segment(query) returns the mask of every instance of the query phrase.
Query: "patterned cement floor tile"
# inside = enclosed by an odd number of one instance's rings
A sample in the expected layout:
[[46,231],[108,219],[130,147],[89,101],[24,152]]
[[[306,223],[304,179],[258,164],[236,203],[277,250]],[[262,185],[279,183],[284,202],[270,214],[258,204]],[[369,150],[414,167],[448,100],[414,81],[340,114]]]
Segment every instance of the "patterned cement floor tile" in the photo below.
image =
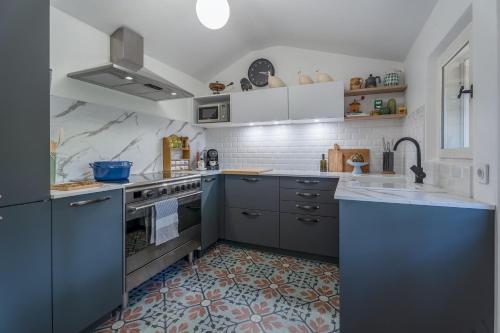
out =
[[340,301],[339,294],[339,271],[336,265],[276,254],[264,251],[246,249],[227,244],[217,244],[191,266],[186,261],[181,261],[160,273],[131,292],[129,307],[101,325],[94,331],[100,333],[167,333],[228,332],[256,333],[265,332],[317,333],[339,332]]

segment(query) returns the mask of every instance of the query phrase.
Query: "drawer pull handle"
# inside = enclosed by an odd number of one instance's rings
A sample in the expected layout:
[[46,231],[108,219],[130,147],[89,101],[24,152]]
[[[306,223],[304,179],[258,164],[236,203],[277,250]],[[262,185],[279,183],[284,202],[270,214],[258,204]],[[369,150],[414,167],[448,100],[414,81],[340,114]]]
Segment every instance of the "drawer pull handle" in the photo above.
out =
[[242,212],[242,214],[247,216],[256,217],[262,216],[262,213],[250,212]]
[[250,178],[244,177],[246,178],[242,178],[243,181],[250,182],[257,182],[260,180],[257,178]]
[[315,210],[320,209],[320,206],[318,205],[314,206],[308,205],[302,205],[296,204],[296,208],[302,209],[305,210]]
[[308,184],[306,185],[313,184],[318,184],[321,182],[317,180],[305,180],[297,179],[296,182],[302,184]]
[[320,194],[318,193],[308,193],[300,192],[296,192],[296,195],[299,196],[306,198],[320,197]]
[[216,180],[216,178],[207,178],[209,179],[204,179],[204,182],[208,183],[212,182]]
[[301,222],[310,223],[317,223],[321,221],[319,219],[315,219],[307,218],[297,217],[296,219]]
[[100,198],[89,200],[73,202],[69,204],[72,207],[79,207],[87,205],[94,204],[106,201],[111,199],[111,197],[104,197]]

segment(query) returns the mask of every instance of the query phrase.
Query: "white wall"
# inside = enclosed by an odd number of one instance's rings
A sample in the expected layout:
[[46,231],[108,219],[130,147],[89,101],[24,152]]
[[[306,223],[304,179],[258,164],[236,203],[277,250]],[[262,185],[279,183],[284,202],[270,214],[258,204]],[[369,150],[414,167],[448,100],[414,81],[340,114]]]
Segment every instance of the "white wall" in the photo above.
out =
[[[155,102],[75,80],[65,77],[68,73],[109,63],[109,36],[102,32],[51,6],[50,13],[50,28],[51,32],[50,39],[50,65],[53,71],[52,79],[51,94],[58,96],[115,107],[126,110],[135,111],[186,121],[193,121],[193,113],[189,112],[191,100],[187,99],[171,101]],[[175,84],[196,95],[206,94],[208,89],[205,84],[173,68],[146,55],[144,59],[145,67],[155,72]]]
[[435,102],[438,87],[434,86],[437,75],[434,65],[437,57],[461,31],[472,21],[472,40],[475,95],[473,100],[474,104],[474,119],[473,132],[474,152],[473,157],[474,163],[489,163],[491,170],[491,181],[489,185],[483,185],[473,182],[473,194],[476,199],[496,204],[497,194],[498,153],[491,149],[491,142],[498,142],[498,82],[492,79],[492,74],[498,71],[497,47],[498,43],[496,0],[440,0],[437,4],[410,51],[405,62],[405,67],[408,85],[407,102],[409,112],[413,112],[424,105],[426,110],[425,149],[425,155],[427,159],[436,159],[438,150],[437,137],[440,129],[436,127],[439,111]]
[[[499,130],[500,124],[499,81],[500,73],[499,44],[500,28],[498,20],[500,16],[500,0],[440,0],[437,4],[410,51],[405,63],[408,84],[407,101],[409,112],[414,112],[424,104],[426,112],[425,130],[426,158],[436,158],[438,149],[436,136],[439,130],[434,127],[438,112],[435,100],[438,88],[433,85],[435,73],[433,66],[437,55],[449,44],[468,23],[472,20],[472,43],[474,80],[474,111],[473,140],[474,144],[473,163],[486,163],[490,165],[490,183],[486,185],[478,184],[475,178],[473,180],[473,195],[476,199],[495,204],[500,207],[498,191],[500,186],[499,171]],[[500,264],[500,252],[498,242],[500,238],[500,231],[497,220],[496,251],[496,269],[495,332],[500,332],[500,316],[499,301],[500,297],[498,268]],[[453,167],[461,164],[450,160],[444,161]]]
[[[322,153],[326,154],[335,142],[346,148],[369,148],[371,152],[371,167],[373,172],[382,172],[382,137],[389,139],[398,139],[402,134],[402,121],[378,122],[366,122],[335,123],[300,125],[279,125],[258,127],[207,129],[207,148],[217,148],[221,154],[221,162],[224,167],[239,167],[262,166],[277,169],[319,170],[319,162]],[[347,86],[351,77],[359,76],[365,78],[371,73],[382,77],[385,72],[403,69],[403,64],[399,62],[350,56],[282,46],[277,46],[249,53],[215,76],[211,81],[217,80],[226,83],[233,81],[236,85],[228,91],[240,91],[240,78],[247,76],[248,67],[255,59],[263,57],[269,59],[275,67],[276,75],[282,78],[288,86],[298,85],[298,71],[309,74],[314,80],[316,70],[328,73],[336,80],[343,80]],[[397,173],[403,173],[403,154],[398,152],[395,165]],[[373,105],[373,98],[368,97],[362,104],[365,112]],[[404,96],[396,96],[399,103],[404,103]],[[354,98],[347,98],[345,102],[347,106]],[[394,96],[383,95],[384,100]]]
[[[322,154],[328,155],[328,151],[336,143],[345,148],[370,148],[370,171],[378,173],[382,172],[382,155],[383,149],[382,136],[389,140],[396,140],[402,136],[402,130],[401,121],[397,120],[389,121],[360,121],[340,123],[328,123],[260,126],[248,127],[207,129],[206,134],[206,148],[214,148],[219,151],[222,168],[263,167],[267,167],[276,170],[295,170],[318,171]],[[402,151],[397,151],[395,158],[395,171],[401,175],[403,162]]]
[[318,70],[328,73],[336,80],[343,80],[347,83],[351,77],[359,76],[365,78],[371,73],[382,76],[386,72],[404,68],[403,64],[399,62],[370,58],[356,57],[346,55],[329,53],[303,49],[283,46],[277,46],[252,52],[246,55],[215,76],[211,81],[217,80],[226,83],[231,81],[235,82],[234,90],[240,90],[240,79],[247,76],[249,66],[255,60],[262,57],[270,60],[275,67],[276,75],[282,78],[288,86],[298,85],[298,77],[297,73],[299,70],[315,79],[315,71]]

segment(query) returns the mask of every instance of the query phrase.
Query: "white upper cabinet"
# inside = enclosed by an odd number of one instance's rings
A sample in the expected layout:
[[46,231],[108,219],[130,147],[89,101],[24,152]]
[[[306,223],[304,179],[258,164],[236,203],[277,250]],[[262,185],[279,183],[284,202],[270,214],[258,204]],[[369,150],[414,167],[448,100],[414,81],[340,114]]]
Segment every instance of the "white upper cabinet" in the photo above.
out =
[[307,85],[302,85],[289,87],[289,120],[295,120],[330,118],[344,118],[344,85],[343,81],[333,81],[335,82],[319,83]]
[[285,88],[272,88],[262,89],[246,92],[231,93],[231,115],[230,113],[231,123],[243,123],[288,120],[288,88],[284,87]]

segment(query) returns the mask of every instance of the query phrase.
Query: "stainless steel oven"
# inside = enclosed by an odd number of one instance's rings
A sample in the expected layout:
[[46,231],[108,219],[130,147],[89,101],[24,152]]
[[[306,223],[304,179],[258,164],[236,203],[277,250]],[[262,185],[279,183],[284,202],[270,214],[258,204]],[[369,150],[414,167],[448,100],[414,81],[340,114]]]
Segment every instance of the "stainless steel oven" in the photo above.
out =
[[[199,176],[190,176],[185,179],[179,179],[142,186],[135,186],[126,188],[125,193],[125,246],[126,272],[126,293],[183,257],[190,254],[201,246],[201,181]],[[179,237],[157,246],[154,241],[154,234],[155,225],[153,213],[155,203],[168,198],[178,198]]]

